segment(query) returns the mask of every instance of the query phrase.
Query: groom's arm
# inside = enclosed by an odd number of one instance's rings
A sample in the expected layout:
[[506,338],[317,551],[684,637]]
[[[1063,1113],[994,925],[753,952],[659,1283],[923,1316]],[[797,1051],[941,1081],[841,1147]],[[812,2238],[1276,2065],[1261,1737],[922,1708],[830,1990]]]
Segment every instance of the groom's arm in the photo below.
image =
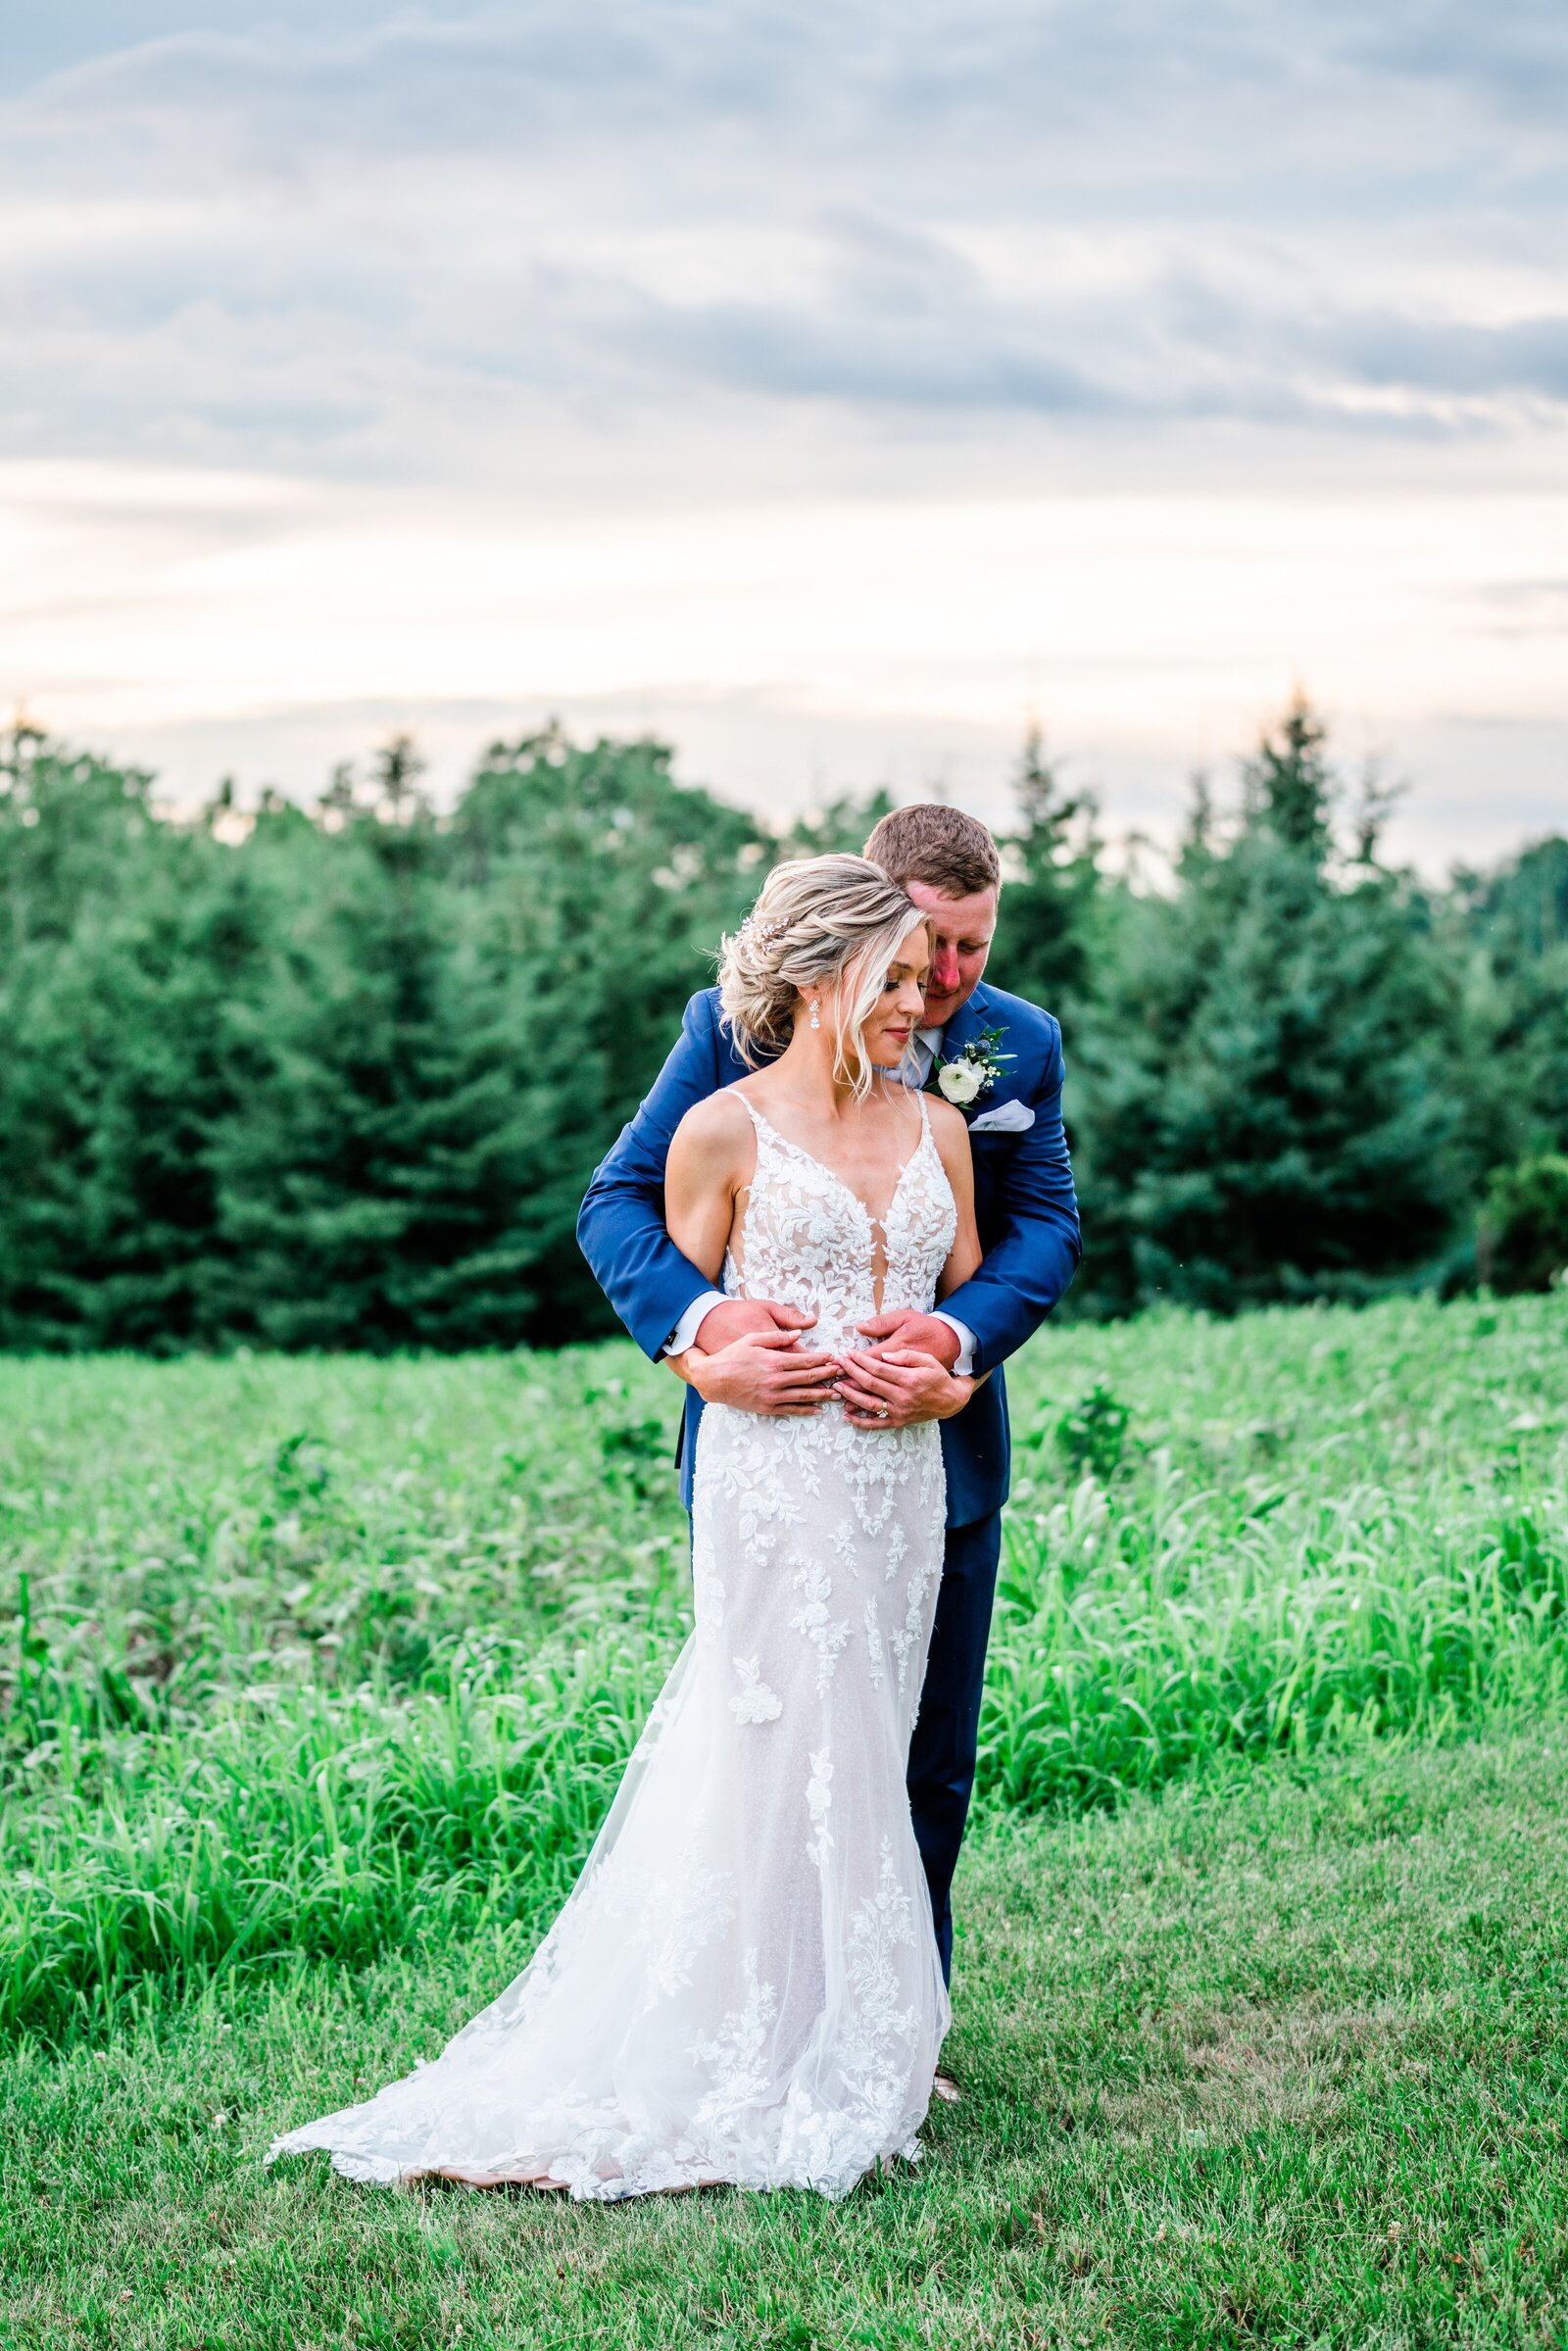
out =
[[700,993],[688,1002],[679,1037],[652,1089],[592,1178],[577,1220],[577,1241],[599,1285],[637,1345],[656,1362],[688,1309],[712,1293],[713,1285],[671,1242],[664,1221],[664,1170],[670,1143],[685,1111],[716,1091],[720,1083],[717,1035],[710,999]]
[[975,1333],[975,1373],[993,1370],[1028,1339],[1069,1287],[1082,1254],[1079,1219],[1061,1110],[1063,1067],[1059,1026],[1052,1018],[1043,1070],[1030,1101],[1035,1119],[1009,1151],[1001,1186],[1002,1225],[974,1276],[943,1300],[943,1309]]

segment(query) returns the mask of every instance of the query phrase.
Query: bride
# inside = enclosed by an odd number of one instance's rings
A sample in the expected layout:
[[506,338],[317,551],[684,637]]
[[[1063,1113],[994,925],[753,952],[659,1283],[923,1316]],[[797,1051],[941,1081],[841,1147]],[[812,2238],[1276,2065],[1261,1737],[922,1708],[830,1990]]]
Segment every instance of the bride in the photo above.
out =
[[817,1318],[789,1412],[777,1418],[710,1404],[699,1427],[693,1510],[695,1630],[655,1705],[580,1880],[526,1970],[433,2060],[374,2097],[279,2137],[269,2156],[322,2147],[346,2176],[380,2182],[437,2175],[483,2186],[521,2180],[598,2200],[723,2182],[756,2189],[803,2185],[839,2198],[882,2159],[915,2156],[950,2012],[905,1779],[944,1555],[944,1476],[937,1422],[887,1429],[855,1366],[856,1326],[885,1304],[926,1310],[978,1264],[967,1132],[957,1110],[900,1082],[921,1007],[929,946],[925,918],[875,864],[837,855],[779,866],[722,957],[722,1010],[752,1074],[689,1110],[668,1156],[665,1214],[671,1238],[729,1293],[791,1302]]

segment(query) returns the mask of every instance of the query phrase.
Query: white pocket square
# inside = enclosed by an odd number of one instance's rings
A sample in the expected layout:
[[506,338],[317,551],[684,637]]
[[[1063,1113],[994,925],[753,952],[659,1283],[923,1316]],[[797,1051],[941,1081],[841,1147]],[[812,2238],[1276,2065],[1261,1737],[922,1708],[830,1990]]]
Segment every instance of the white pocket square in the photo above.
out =
[[1004,1102],[975,1118],[970,1123],[970,1132],[1017,1133],[1025,1131],[1033,1125],[1035,1117],[1034,1110],[1022,1102],[1014,1100]]

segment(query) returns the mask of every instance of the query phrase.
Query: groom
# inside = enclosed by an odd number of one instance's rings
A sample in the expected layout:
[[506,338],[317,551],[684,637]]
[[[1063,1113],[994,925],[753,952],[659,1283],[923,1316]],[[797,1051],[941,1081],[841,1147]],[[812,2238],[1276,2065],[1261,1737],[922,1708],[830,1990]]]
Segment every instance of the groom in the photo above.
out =
[[[886,1413],[889,1427],[945,1416],[948,1381],[899,1355],[934,1356],[947,1372],[991,1374],[943,1429],[948,1517],[944,1571],[906,1781],[915,1834],[928,1879],[944,1974],[952,1972],[951,1889],[975,1774],[978,1716],[1009,1466],[1009,1436],[1001,1364],[1031,1335],[1069,1286],[1080,1255],[1078,1216],[1061,1117],[1062,1054],[1057,1021],[1026,1001],[980,985],[997,918],[1002,870],[991,833],[978,821],[943,805],[920,804],[896,810],[877,823],[864,850],[931,919],[935,939],[923,1024],[912,1041],[906,1082],[937,1087],[964,1112],[972,1141],[981,1268],[933,1313],[886,1312],[859,1327],[868,1345],[842,1393],[855,1415]],[[680,1036],[650,1094],[593,1177],[578,1219],[577,1238],[596,1278],[636,1342],[655,1359],[698,1347],[706,1359],[699,1390],[688,1386],[681,1450],[684,1498],[690,1503],[696,1430],[705,1401],[776,1414],[816,1394],[833,1358],[808,1347],[809,1317],[783,1303],[724,1298],[667,1238],[662,1183],[668,1146],[687,1107],[746,1074],[710,989],[691,998]]]

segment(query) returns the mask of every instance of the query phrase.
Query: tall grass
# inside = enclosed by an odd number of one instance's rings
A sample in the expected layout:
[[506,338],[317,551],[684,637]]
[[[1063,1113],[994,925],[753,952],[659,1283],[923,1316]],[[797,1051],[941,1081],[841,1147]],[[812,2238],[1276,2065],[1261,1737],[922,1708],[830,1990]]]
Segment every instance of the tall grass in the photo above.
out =
[[[519,1957],[571,1880],[687,1618],[683,1527],[664,1458],[673,1384],[615,1348],[460,1363],[14,1364],[0,1368],[0,1531],[9,1564],[0,1839],[0,2024],[56,2037],[100,2029],[138,1996],[295,1956],[348,1963],[455,1933],[501,1930]],[[1494,1708],[1560,1700],[1568,1657],[1568,1301],[1547,1298],[1494,1309],[1401,1302],[1368,1311],[1273,1313],[1227,1326],[1180,1315],[1043,1336],[1013,1379],[1019,1452],[982,1727],[981,1802],[1022,1809],[1104,1804],[1224,1751],[1300,1750],[1348,1737],[1437,1733]]]
[[1258,1754],[1382,1732],[1441,1733],[1490,1707],[1560,1698],[1568,1676],[1568,1556],[1547,1544],[1529,1510],[1517,1509],[1435,1540],[1432,1519],[1369,1487],[1228,1527],[1214,1494],[1183,1496],[1169,1470],[1155,1481],[1146,1513],[1114,1509],[1092,1477],[1059,1503],[1010,1523],[983,1716],[980,1789],[993,1800],[1019,1809],[1108,1801],[1134,1787],[1152,1787],[1220,1751]]
[[284,1686],[225,1692],[202,1718],[171,1718],[154,1732],[104,1738],[63,1698],[49,1751],[34,1749],[33,1801],[9,1805],[0,1844],[0,2023],[58,2034],[107,2022],[145,1980],[163,1977],[175,1988],[286,1952],[352,1965],[421,1939],[519,1921],[535,1930],[566,1893],[663,1673],[663,1641],[649,1631],[602,1635],[575,1651],[554,1643],[505,1688],[494,1655],[472,1670],[457,1659],[448,1688],[394,1701],[385,1692]]

